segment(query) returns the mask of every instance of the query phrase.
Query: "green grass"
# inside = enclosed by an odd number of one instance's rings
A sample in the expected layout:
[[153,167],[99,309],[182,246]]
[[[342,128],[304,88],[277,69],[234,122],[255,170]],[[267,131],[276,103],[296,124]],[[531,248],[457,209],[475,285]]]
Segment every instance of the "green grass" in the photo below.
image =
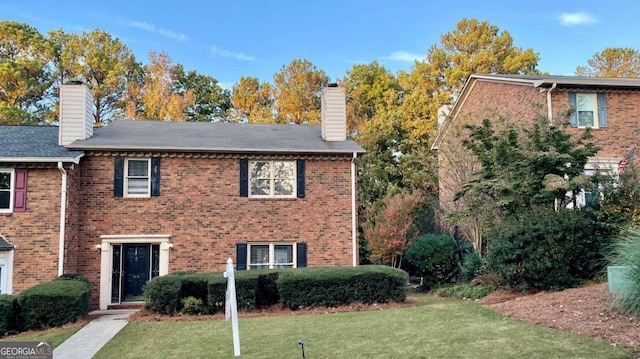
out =
[[[612,347],[608,342],[533,325],[501,316],[475,303],[421,295],[423,305],[408,308],[333,314],[248,318],[241,318],[239,322],[242,358],[301,358],[299,340],[306,341],[305,351],[307,358],[603,358],[633,358],[632,351],[618,347]],[[233,349],[230,321],[213,320],[182,322],[137,322],[129,324],[97,354],[95,358],[233,358]]]
[[79,330],[81,328],[55,328],[53,329],[49,329],[38,332],[32,332],[10,336],[3,337],[0,341],[18,342],[31,341],[37,341],[52,342],[54,347],[55,348]]

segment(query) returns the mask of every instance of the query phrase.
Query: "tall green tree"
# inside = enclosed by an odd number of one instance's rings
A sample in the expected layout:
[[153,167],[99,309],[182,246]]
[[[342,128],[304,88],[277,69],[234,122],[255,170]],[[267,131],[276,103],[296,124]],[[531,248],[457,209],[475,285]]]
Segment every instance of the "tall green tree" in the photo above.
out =
[[132,51],[117,38],[112,37],[108,32],[97,29],[79,34],[67,34],[60,29],[49,32],[49,36],[57,46],[56,61],[58,82],[62,84],[69,80],[79,80],[84,82],[90,89],[94,99],[95,110],[94,115],[96,124],[104,124],[114,119],[122,118],[125,105],[124,100],[128,85],[141,70]]
[[27,24],[10,21],[1,21],[0,26],[0,123],[7,124],[19,124],[40,121],[47,105],[42,103],[53,81],[51,61],[53,54],[53,47],[49,41],[33,27]]
[[632,48],[614,47],[606,48],[602,51],[595,54],[587,62],[588,66],[580,66],[576,68],[576,76],[582,76],[611,77],[624,77],[635,78],[640,77],[640,51]]
[[325,72],[316,68],[311,62],[305,59],[297,59],[292,61],[289,65],[283,66],[281,70],[274,75],[274,95],[277,115],[276,120],[279,123],[298,124],[308,123],[309,124],[319,124],[321,117],[321,93],[323,88],[329,83],[329,79]]
[[238,121],[254,123],[275,123],[274,108],[275,101],[273,95],[273,87],[267,82],[261,83],[259,79],[255,77],[247,77],[243,76],[232,88],[232,104],[231,117]]
[[173,70],[174,82],[174,91],[179,94],[183,94],[188,91],[192,92],[194,96],[194,104],[186,109],[188,121],[204,122],[225,121],[227,112],[231,107],[231,92],[220,87],[216,79],[210,76],[198,73],[193,70],[185,72],[184,67],[180,64],[176,64]]
[[356,137],[361,134],[366,123],[372,120],[379,112],[382,113],[400,105],[402,96],[402,90],[396,77],[383,66],[374,61],[368,64],[358,64],[353,66],[346,74],[342,81],[345,87],[347,99],[347,127],[350,134]]

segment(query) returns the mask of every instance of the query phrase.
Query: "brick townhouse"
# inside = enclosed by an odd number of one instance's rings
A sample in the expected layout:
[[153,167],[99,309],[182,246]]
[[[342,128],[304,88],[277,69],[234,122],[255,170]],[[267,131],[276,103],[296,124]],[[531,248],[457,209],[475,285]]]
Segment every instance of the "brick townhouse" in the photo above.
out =
[[178,271],[221,272],[228,257],[233,257],[238,270],[314,266],[357,266],[356,179],[355,160],[364,150],[346,136],[345,96],[343,87],[328,87],[323,90],[322,125],[280,125],[118,120],[102,128],[94,129],[90,93],[84,85],[73,84],[61,86],[60,127],[0,126],[0,136],[9,144],[0,150],[0,260],[0,280],[2,293],[14,293],[62,274],[78,273],[88,277],[93,284],[92,305],[103,309],[126,302],[140,301],[144,283],[156,276]]
[[[445,214],[458,210],[464,205],[453,200],[463,183],[478,167],[471,159],[470,154],[461,148],[465,135],[463,126],[467,124],[480,124],[483,119],[501,116],[521,126],[529,126],[537,116],[544,116],[553,121],[558,120],[568,121],[569,125],[566,129],[569,133],[578,135],[586,128],[591,128],[594,142],[601,147],[596,156],[590,159],[585,169],[586,174],[592,174],[596,169],[617,172],[619,165],[631,155],[640,141],[640,78],[609,78],[562,76],[473,74],[469,78],[453,106],[447,110],[448,114],[442,118],[439,132],[431,149],[438,150],[440,210]],[[477,237],[479,228],[466,227],[461,232],[470,237]],[[583,192],[581,201],[585,202]]]

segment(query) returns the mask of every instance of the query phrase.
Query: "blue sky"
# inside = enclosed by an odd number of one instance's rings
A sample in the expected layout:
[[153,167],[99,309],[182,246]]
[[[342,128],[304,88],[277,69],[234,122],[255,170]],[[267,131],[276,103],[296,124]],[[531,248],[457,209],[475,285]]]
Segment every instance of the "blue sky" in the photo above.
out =
[[212,76],[228,88],[242,76],[255,76],[264,81],[272,81],[273,75],[294,59],[305,58],[329,75],[332,81],[339,80],[355,64],[377,61],[394,73],[399,70],[409,71],[415,59],[423,59],[431,45],[440,43],[440,36],[455,29],[456,23],[464,17],[487,21],[512,35],[515,46],[532,49],[540,55],[539,69],[555,75],[573,75],[576,67],[582,65],[597,52],[607,47],[631,47],[640,50],[640,1],[634,0],[477,1],[363,0],[302,0],[152,1],[118,0],[96,1],[63,0],[53,1],[0,0],[0,19],[30,23],[43,33],[59,28],[67,32],[80,32],[100,28],[119,38],[134,51],[138,61],[147,62],[149,50],[166,51],[172,59],[190,69]]

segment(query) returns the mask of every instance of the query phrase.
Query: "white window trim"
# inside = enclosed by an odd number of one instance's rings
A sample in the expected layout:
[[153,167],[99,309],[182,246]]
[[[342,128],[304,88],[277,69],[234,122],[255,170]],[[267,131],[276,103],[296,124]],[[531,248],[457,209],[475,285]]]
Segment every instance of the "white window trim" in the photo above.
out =
[[14,169],[2,168],[0,168],[0,173],[9,173],[11,177],[10,179],[10,183],[9,194],[10,192],[9,201],[9,208],[0,208],[0,213],[12,213],[13,211],[14,206],[15,184],[16,178]]
[[[247,244],[247,260],[246,258],[247,266],[247,270],[252,270],[251,268],[252,265],[256,265],[255,263],[251,264],[251,246],[260,246],[269,245],[269,264],[268,269],[275,269],[275,245],[288,245],[292,247],[292,258],[293,262],[292,264],[292,268],[297,268],[297,248],[296,243],[292,242],[252,242]],[[254,270],[258,269],[253,269]]]
[[[597,93],[576,93],[576,112],[577,128],[586,128],[599,129],[599,113]],[[581,126],[580,123],[579,115],[578,96],[587,96],[591,97],[593,106],[592,105],[593,111],[593,126]]]
[[[131,198],[151,198],[151,158],[126,158],[124,165],[124,184],[123,193],[124,197]],[[148,176],[146,176],[147,180],[147,194],[129,194],[129,185],[128,164],[129,160],[136,161],[147,161],[147,172]],[[139,176],[133,176],[133,178],[146,178]]]
[[0,252],[0,267],[2,267],[0,283],[0,294],[12,294],[13,271],[14,253],[13,248],[12,250]]
[[117,244],[160,244],[159,272],[159,276],[163,276],[169,274],[169,253],[172,246],[170,240],[171,234],[152,234],[150,235],[102,235],[99,249],[101,253],[100,258],[101,265],[100,268],[100,289],[99,306],[100,310],[106,310],[111,304],[111,286],[113,266],[112,259],[112,245]]
[[[249,197],[258,198],[297,198],[297,165],[296,161],[292,160],[250,160],[249,163],[249,172],[248,187]],[[285,162],[293,164],[293,189],[291,195],[275,195],[275,181],[274,172],[275,166],[273,165],[277,162]],[[270,162],[270,194],[266,195],[258,195],[252,193],[252,179],[251,174],[252,164],[258,162]]]

